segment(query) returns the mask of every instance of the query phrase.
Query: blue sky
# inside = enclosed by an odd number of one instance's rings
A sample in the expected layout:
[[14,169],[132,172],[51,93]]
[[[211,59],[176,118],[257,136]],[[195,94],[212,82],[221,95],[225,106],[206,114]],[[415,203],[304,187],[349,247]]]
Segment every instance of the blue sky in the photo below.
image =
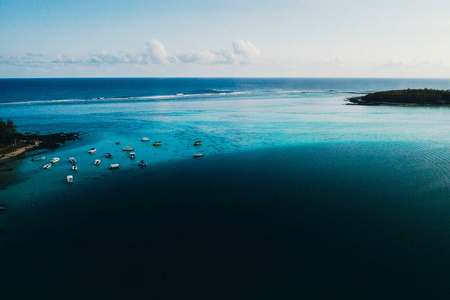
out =
[[187,1],[175,0],[157,1],[119,0],[99,1],[20,1],[0,0],[0,77],[224,77],[413,77],[450,78],[450,1],[438,0],[419,1],[413,0],[321,0],[311,1],[297,0],[259,1],[243,0],[213,1],[197,0]]

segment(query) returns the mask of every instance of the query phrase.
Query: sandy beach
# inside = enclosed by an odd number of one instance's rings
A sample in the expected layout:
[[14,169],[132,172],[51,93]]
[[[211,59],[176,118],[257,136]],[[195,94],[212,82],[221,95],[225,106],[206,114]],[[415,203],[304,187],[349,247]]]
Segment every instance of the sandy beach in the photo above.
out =
[[15,150],[4,154],[0,154],[0,161],[4,161],[4,160],[12,158],[17,156],[25,152],[33,149],[39,146],[40,142],[39,141],[35,141],[34,144],[28,144],[25,146],[20,147],[15,147],[14,146]]

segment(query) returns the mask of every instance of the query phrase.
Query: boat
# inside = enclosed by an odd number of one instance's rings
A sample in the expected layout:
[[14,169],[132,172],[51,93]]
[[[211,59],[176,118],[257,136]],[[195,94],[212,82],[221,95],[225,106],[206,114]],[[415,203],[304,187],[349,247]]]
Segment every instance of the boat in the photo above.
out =
[[60,158],[56,157],[52,158],[53,159],[49,162],[52,164],[56,163],[60,161]]
[[96,159],[94,163],[94,165],[98,165],[102,162],[101,161],[100,159]]
[[69,162],[73,164],[76,163],[76,159],[74,157],[70,157],[69,160]]
[[118,169],[122,167],[118,164],[111,164],[109,167],[109,169]]
[[204,153],[195,153],[194,152],[193,157],[200,157],[204,156]]
[[116,142],[116,145],[121,145],[121,142]]
[[44,165],[43,168],[44,169],[50,169],[52,165],[52,164],[49,163],[49,164]]
[[200,141],[195,141],[194,144],[195,146],[202,145],[202,142]]
[[96,152],[96,148],[92,148],[87,152],[91,154],[92,154]]
[[67,178],[67,182],[69,183],[73,183],[73,176],[72,175],[68,175]]
[[163,144],[159,141],[155,142],[154,141],[153,146],[159,146]]
[[36,157],[38,158],[33,158],[32,161],[43,161],[47,158],[45,157]]
[[113,158],[113,155],[110,153],[106,153],[105,156],[107,158]]
[[77,165],[75,164],[73,165],[72,166],[72,170],[75,171],[77,170]]
[[6,205],[2,204],[0,204],[0,212],[2,210],[6,210],[7,209]]
[[126,146],[128,147],[123,148],[123,151],[134,151],[134,149],[130,146]]
[[134,152],[130,153],[130,157],[129,155],[130,159],[134,159],[135,157],[135,153]]
[[147,166],[147,163],[143,160],[142,160],[138,162],[138,165],[143,167]]
[[147,137],[144,137],[140,140],[143,141],[149,141],[151,140]]

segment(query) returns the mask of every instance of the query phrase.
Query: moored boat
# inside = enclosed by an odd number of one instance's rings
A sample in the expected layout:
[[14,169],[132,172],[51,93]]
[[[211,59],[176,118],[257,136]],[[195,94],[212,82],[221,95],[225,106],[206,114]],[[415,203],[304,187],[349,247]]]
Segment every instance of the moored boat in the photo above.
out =
[[123,148],[123,151],[134,151],[134,149],[130,146],[126,146],[128,147]]
[[69,162],[73,164],[76,163],[76,159],[74,157],[70,157],[69,160]]
[[140,140],[143,141],[149,141],[151,140],[147,137],[144,137]]
[[91,154],[92,154],[96,152],[96,148],[92,148],[87,152]]
[[121,142],[116,142],[116,145],[121,145]]
[[154,141],[153,146],[158,146],[162,145],[162,142],[158,141],[156,142],[155,143]]
[[102,162],[101,161],[100,159],[96,159],[94,162],[94,165],[98,165]]
[[60,158],[56,157],[52,158],[53,159],[49,162],[52,164],[54,164],[60,161]]
[[43,168],[44,169],[50,169],[52,165],[52,164],[49,163],[49,164],[44,165]]
[[204,153],[195,153],[194,152],[193,157],[200,157],[204,156]]
[[130,157],[129,155],[130,159],[134,159],[135,157],[135,153],[134,152],[130,153]]
[[35,157],[37,158],[33,158],[32,161],[43,161],[47,158],[45,157]]
[[109,167],[109,169],[118,169],[122,167],[118,164],[111,164]]
[[2,210],[6,210],[7,209],[6,205],[2,204],[0,204],[0,212]]
[[196,141],[195,140],[194,145],[199,146],[197,145],[202,145],[202,142],[200,141]]
[[73,176],[72,175],[68,175],[67,178],[67,182],[69,183],[73,183]]
[[106,153],[105,156],[107,158],[113,158],[113,155],[110,153]]
[[73,165],[72,166],[72,170],[75,171],[77,170],[77,165],[75,164]]
[[138,162],[138,165],[143,167],[147,166],[147,163],[143,160],[142,160]]

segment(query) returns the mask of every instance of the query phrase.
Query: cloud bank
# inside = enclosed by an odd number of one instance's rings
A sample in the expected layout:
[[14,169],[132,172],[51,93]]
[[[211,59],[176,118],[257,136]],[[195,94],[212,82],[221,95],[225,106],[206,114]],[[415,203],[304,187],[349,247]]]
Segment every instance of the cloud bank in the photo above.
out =
[[22,56],[12,56],[6,57],[0,55],[0,64],[8,65],[34,67],[68,65],[117,65],[121,64],[144,65],[194,64],[258,64],[263,62],[259,49],[249,41],[237,40],[232,45],[233,51],[221,50],[211,50],[200,52],[189,52],[173,55],[168,53],[164,45],[155,38],[146,42],[146,46],[143,50],[135,52],[128,52],[110,53],[105,50],[95,51],[91,51],[85,55],[79,56],[68,56],[63,54],[59,54],[52,56],[48,56],[41,54],[28,53]]

